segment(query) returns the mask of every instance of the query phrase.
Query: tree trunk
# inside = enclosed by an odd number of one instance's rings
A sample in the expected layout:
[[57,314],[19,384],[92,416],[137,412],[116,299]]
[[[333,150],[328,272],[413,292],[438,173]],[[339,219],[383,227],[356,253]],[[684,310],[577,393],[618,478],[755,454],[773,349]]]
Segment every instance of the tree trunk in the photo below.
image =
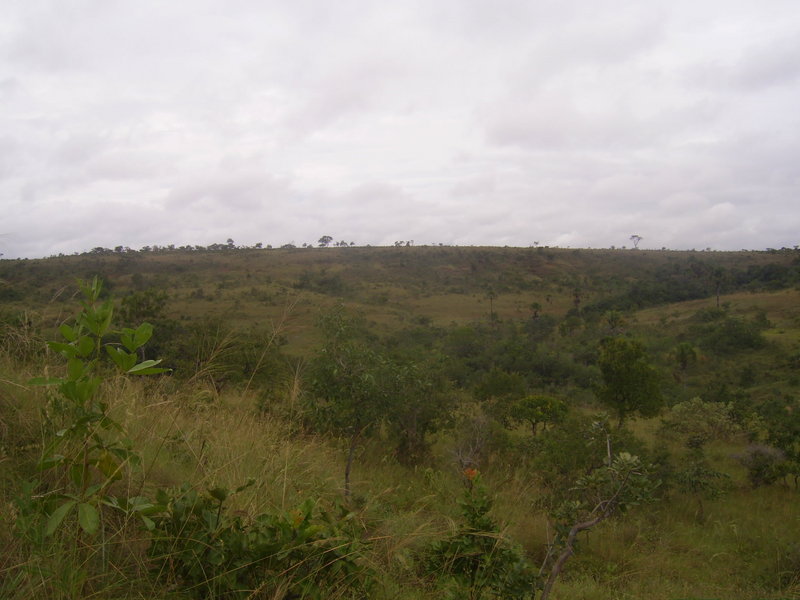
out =
[[564,550],[560,554],[553,567],[544,586],[540,600],[548,600],[553,587],[557,578],[562,570],[565,563],[574,554],[574,547],[575,539],[581,531],[591,528],[599,523],[609,516],[605,511],[591,520],[576,524],[571,528],[567,538]]
[[361,431],[359,430],[351,436],[345,471],[345,481],[344,492],[345,498],[349,498],[351,493],[350,480],[351,468],[358,439],[360,436]]
[[704,505],[701,497],[698,493],[697,498],[698,507],[695,514],[695,518],[697,523],[702,524],[705,522],[705,518]]

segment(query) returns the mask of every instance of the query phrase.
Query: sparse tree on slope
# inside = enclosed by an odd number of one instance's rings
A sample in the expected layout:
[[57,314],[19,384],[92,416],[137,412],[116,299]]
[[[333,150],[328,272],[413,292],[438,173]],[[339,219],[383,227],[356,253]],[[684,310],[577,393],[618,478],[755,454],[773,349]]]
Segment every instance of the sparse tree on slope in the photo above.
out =
[[609,338],[601,342],[598,363],[602,376],[602,382],[594,388],[595,394],[601,402],[614,411],[618,418],[618,427],[621,427],[627,417],[635,413],[645,416],[653,416],[657,414],[662,404],[658,373],[650,364],[644,347],[638,342],[621,337]]

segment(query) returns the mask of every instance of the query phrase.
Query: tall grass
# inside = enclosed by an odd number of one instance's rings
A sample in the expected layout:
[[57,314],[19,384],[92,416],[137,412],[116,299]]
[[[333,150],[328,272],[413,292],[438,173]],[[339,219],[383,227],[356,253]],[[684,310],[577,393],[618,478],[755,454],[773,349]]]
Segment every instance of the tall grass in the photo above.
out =
[[[697,524],[691,504],[679,496],[639,511],[623,521],[609,521],[587,536],[556,589],[555,598],[647,598],[714,597],[736,599],[800,597],[800,582],[790,573],[798,554],[791,544],[800,539],[800,519],[796,491],[779,486],[749,490],[740,482],[728,495],[708,503],[705,523]],[[256,411],[253,395],[227,392],[212,400],[201,388],[171,389],[171,384],[117,378],[108,383],[104,392],[143,457],[142,466],[116,485],[126,487],[125,494],[152,493],[153,489],[189,483],[202,489],[216,486],[235,487],[252,477],[259,483],[235,499],[235,510],[246,516],[291,507],[307,496],[336,498],[341,492],[344,447],[332,440],[301,433],[281,417]],[[36,425],[46,401],[41,392],[27,389],[5,362],[0,379],[3,437],[3,479],[0,540],[4,548],[0,565],[3,595],[14,599],[87,597],[108,598],[160,597],[170,594],[148,578],[147,541],[137,526],[108,516],[104,523],[103,535],[78,553],[68,537],[55,538],[34,549],[13,527],[19,510],[11,502],[20,491],[19,481],[35,461],[39,437]],[[439,468],[408,468],[398,464],[379,439],[366,447],[353,485],[365,538],[372,541],[370,560],[385,576],[374,597],[406,599],[437,597],[416,574],[414,554],[428,542],[452,532],[457,514],[456,500],[463,484],[443,456]],[[496,495],[495,514],[535,561],[542,558],[550,526],[534,502],[540,493],[529,473],[499,465],[486,478]]]

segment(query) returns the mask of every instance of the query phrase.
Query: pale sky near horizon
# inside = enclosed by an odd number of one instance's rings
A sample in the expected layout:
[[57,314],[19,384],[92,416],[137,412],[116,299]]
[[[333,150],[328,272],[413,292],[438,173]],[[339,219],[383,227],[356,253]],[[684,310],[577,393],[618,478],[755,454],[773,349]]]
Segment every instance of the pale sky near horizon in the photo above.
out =
[[323,235],[365,246],[412,240],[420,244],[603,247],[629,245],[632,233],[643,237],[640,247],[737,249],[791,246],[800,243],[800,7],[798,0],[583,0],[533,0],[255,1],[5,0],[0,7],[0,247],[5,258],[45,256],[103,247],[224,243],[229,238],[242,245],[314,242]]

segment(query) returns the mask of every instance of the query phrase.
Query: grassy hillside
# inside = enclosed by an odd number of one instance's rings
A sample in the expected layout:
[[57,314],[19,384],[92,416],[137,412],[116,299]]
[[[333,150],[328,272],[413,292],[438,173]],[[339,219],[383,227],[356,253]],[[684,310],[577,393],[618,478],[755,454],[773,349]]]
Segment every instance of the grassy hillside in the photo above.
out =
[[[582,306],[617,299],[637,284],[672,285],[672,296],[710,297],[716,290],[715,270],[722,270],[721,293],[743,289],[758,290],[787,287],[797,282],[797,251],[749,252],[701,252],[561,249],[553,248],[489,248],[431,247],[258,249],[208,251],[106,252],[37,260],[0,261],[0,298],[8,310],[35,308],[54,315],[75,293],[75,277],[86,279],[101,274],[110,290],[119,297],[135,290],[154,288],[169,292],[168,315],[175,317],[221,316],[240,325],[279,321],[289,305],[298,328],[310,326],[319,307],[342,301],[386,328],[397,328],[414,319],[425,318],[440,326],[488,317],[490,292],[496,296],[493,308],[500,318],[524,318],[530,315],[530,303],[540,302],[542,313],[561,317],[573,306],[577,289]],[[655,292],[633,298],[639,309],[658,300]],[[665,304],[674,299],[661,290]]]
[[[6,598],[465,598],[537,598],[566,540],[562,534],[603,497],[604,485],[643,479],[637,499],[578,536],[578,543],[556,582],[551,599],[800,598],[800,491],[800,255],[797,251],[721,252],[424,247],[344,248],[105,252],[40,260],[0,261],[0,597]],[[172,372],[144,377],[118,374],[106,355],[76,355],[102,383],[84,401],[69,403],[76,388],[31,386],[31,377],[85,377],[74,364],[65,370],[64,346],[45,346],[45,340],[60,340],[81,307],[75,279],[101,276],[116,311],[99,343],[126,351],[117,331],[151,321],[155,332],[143,347],[131,350],[131,362],[162,358]],[[654,417],[631,412],[618,430],[615,408],[600,402],[610,339],[641,352],[664,401]],[[608,463],[608,451],[639,456],[642,468],[616,481]],[[541,413],[533,430],[520,402],[545,398],[564,412]],[[347,456],[352,456],[351,495],[343,495]]]

